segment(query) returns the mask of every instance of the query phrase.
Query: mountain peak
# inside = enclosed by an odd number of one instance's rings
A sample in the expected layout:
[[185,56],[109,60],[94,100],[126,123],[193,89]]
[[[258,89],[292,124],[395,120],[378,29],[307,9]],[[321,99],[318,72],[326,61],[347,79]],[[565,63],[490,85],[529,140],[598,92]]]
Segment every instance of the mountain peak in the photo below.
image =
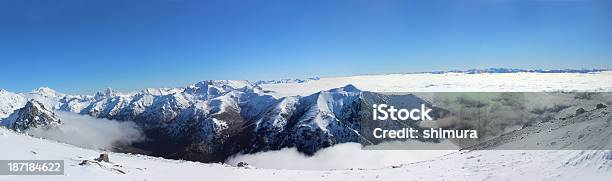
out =
[[32,128],[47,127],[56,125],[61,124],[61,122],[57,115],[50,110],[46,108],[43,104],[33,99],[32,99],[26,103],[24,107],[19,109],[14,112],[6,119],[2,121],[3,125],[13,130],[18,131],[24,131]]
[[40,102],[34,99],[30,99],[26,104],[25,107],[34,107],[38,108],[45,107]]
[[109,95],[113,94],[113,92],[112,88],[108,87],[107,90],[106,88],[104,93],[107,95]]
[[54,90],[48,87],[44,86],[38,88],[31,92],[35,93],[45,96],[51,97],[60,95]]
[[358,89],[358,88],[351,84],[347,84],[346,86],[333,89],[326,91],[324,92],[340,92],[357,93],[362,91]]
[[102,99],[111,97],[115,95],[115,92],[109,87],[105,89],[104,92],[97,92],[95,95],[95,99],[99,100]]
[[351,84],[349,84],[341,88],[343,90],[347,92],[360,92],[360,90],[358,88]]

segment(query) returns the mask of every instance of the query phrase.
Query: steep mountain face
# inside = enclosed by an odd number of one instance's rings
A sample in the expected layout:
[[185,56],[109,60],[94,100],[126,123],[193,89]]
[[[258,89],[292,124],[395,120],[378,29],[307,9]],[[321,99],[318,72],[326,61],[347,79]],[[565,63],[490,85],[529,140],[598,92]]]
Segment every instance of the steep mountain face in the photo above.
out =
[[19,109],[15,111],[7,118],[2,120],[1,123],[4,126],[10,129],[17,131],[24,131],[35,128],[46,128],[56,126],[61,124],[61,120],[50,110],[46,108],[43,104],[37,101],[32,99],[26,103],[24,107]]
[[307,154],[312,154],[318,150],[338,143],[351,142],[357,142],[359,138],[359,127],[360,95],[361,91],[357,90],[354,86],[349,85],[344,87],[321,92],[305,97],[286,97],[278,100],[259,115],[247,129],[252,130],[245,134],[249,139],[249,146],[245,148],[246,152],[254,152],[264,150],[274,150],[286,147],[296,147],[298,150]]
[[301,98],[299,104],[296,109],[300,112],[296,112],[296,124],[292,129],[291,141],[299,150],[308,154],[312,154],[318,150],[338,143],[351,142],[358,142],[359,134],[358,135],[360,119],[359,115],[360,109],[360,91],[350,84],[344,87],[321,92]]
[[277,98],[264,94],[258,86],[245,81],[204,81],[182,88],[153,90],[149,89],[131,94],[118,94],[108,90],[93,97],[71,98],[60,99],[60,109],[98,117],[126,121],[133,121],[142,127],[149,138],[149,142],[135,145],[143,149],[153,151],[155,155],[203,161],[222,161],[230,155],[240,152],[254,152],[266,150],[274,150],[286,147],[295,147],[304,153],[311,154],[320,149],[339,143],[358,141],[360,101],[361,91],[351,85],[302,97],[298,96]]
[[[148,130],[155,130],[153,134],[159,142],[154,144],[164,145],[175,144],[175,148],[159,155],[175,155],[181,158],[204,161],[222,161],[230,155],[240,152],[253,152],[278,149],[286,147],[297,147],[300,151],[311,154],[320,149],[339,143],[357,141],[358,119],[356,115],[359,110],[358,103],[359,91],[352,86],[326,91],[306,97],[287,97],[279,99],[258,93],[256,88],[245,88],[228,90],[213,98],[192,100],[193,104],[186,108],[178,108],[175,116],[160,127]],[[186,97],[203,97],[195,95],[189,95]]]

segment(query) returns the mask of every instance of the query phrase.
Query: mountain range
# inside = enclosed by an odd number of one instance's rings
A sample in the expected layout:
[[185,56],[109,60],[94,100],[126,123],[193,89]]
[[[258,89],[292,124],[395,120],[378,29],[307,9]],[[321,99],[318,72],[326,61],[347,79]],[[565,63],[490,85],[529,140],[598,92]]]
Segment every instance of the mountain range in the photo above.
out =
[[[208,162],[220,162],[237,153],[248,153],[292,147],[303,153],[312,154],[319,150],[339,143],[358,142],[372,139],[358,133],[362,126],[360,121],[363,116],[362,107],[369,109],[368,101],[383,101],[388,100],[384,95],[360,90],[351,84],[306,95],[284,96],[274,96],[260,86],[266,82],[252,83],[248,81],[224,80],[211,80],[196,83],[185,87],[148,89],[129,93],[116,92],[110,89],[91,95],[69,95],[57,92],[49,88],[43,87],[28,93],[14,93],[0,89],[0,123],[14,130],[26,130],[30,128],[51,125],[58,125],[62,122],[55,117],[53,111],[64,111],[121,121],[133,121],[143,130],[148,139],[144,142],[129,145],[151,155]],[[416,97],[410,100],[409,104],[429,103]],[[513,69],[491,69],[499,72],[518,71]],[[271,80],[270,84],[284,83]],[[298,84],[308,81],[291,81]],[[306,79],[313,82],[319,79]],[[576,73],[573,69],[567,72]]]
[[[92,96],[69,96],[57,93],[45,87],[28,94],[15,94],[4,91],[1,96],[14,101],[7,108],[18,107],[24,97],[37,97],[26,102],[26,106],[16,111],[1,122],[17,130],[26,130],[28,125],[35,127],[45,126],[53,122],[60,122],[53,117],[53,112],[45,107],[103,118],[122,121],[133,121],[141,127],[148,138],[147,142],[133,145],[141,149],[150,151],[152,155],[210,162],[224,161],[230,155],[241,152],[245,153],[279,149],[286,147],[295,147],[301,152],[312,154],[318,150],[338,143],[358,142],[359,134],[359,99],[361,91],[351,85],[321,92],[307,96],[297,96],[278,98],[261,93],[261,88],[246,81],[204,81],[183,88],[161,89],[149,89],[129,94],[116,93],[109,89]],[[39,118],[29,114],[30,110],[46,111],[50,114],[42,114]],[[13,121],[17,120],[40,120],[40,124],[33,124],[27,121]],[[48,102],[46,106],[39,102]]]

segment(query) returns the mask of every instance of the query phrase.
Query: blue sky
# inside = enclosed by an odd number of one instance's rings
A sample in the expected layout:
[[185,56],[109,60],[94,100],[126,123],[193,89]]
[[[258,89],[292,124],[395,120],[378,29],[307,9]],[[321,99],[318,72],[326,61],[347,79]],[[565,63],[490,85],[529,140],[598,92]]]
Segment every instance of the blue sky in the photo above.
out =
[[497,67],[557,69],[562,68],[612,68],[612,2],[570,0],[548,1],[464,1],[322,0],[296,1],[292,0],[194,1],[170,0],[107,0],[101,1],[79,0],[1,0],[0,8],[0,88],[20,92],[28,91],[41,86],[47,86],[66,93],[91,93],[109,87],[121,90],[134,90],[150,87],[168,87],[181,86],[207,79],[245,79],[249,80],[351,75]]

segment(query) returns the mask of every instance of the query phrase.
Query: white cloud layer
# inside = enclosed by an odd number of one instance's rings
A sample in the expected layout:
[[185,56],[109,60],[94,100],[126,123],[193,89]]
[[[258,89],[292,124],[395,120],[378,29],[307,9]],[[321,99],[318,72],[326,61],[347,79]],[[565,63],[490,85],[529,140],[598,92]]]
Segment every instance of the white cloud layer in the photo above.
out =
[[260,153],[236,155],[228,159],[225,163],[235,165],[240,162],[245,162],[252,166],[259,168],[281,169],[302,170],[319,170],[340,169],[363,168],[379,168],[408,163],[429,160],[455,151],[457,150],[363,150],[361,145],[357,143],[346,143],[335,145],[331,147],[320,150],[312,156],[308,156],[298,152],[296,148],[286,148],[276,151],[260,152]]
[[144,140],[146,138],[136,124],[128,121],[122,122],[105,119],[95,118],[90,116],[58,111],[56,112],[63,124],[58,127],[47,129],[42,128],[29,130],[27,133],[34,136],[58,141],[86,148],[97,149],[112,150],[114,144],[129,144],[135,142]]

